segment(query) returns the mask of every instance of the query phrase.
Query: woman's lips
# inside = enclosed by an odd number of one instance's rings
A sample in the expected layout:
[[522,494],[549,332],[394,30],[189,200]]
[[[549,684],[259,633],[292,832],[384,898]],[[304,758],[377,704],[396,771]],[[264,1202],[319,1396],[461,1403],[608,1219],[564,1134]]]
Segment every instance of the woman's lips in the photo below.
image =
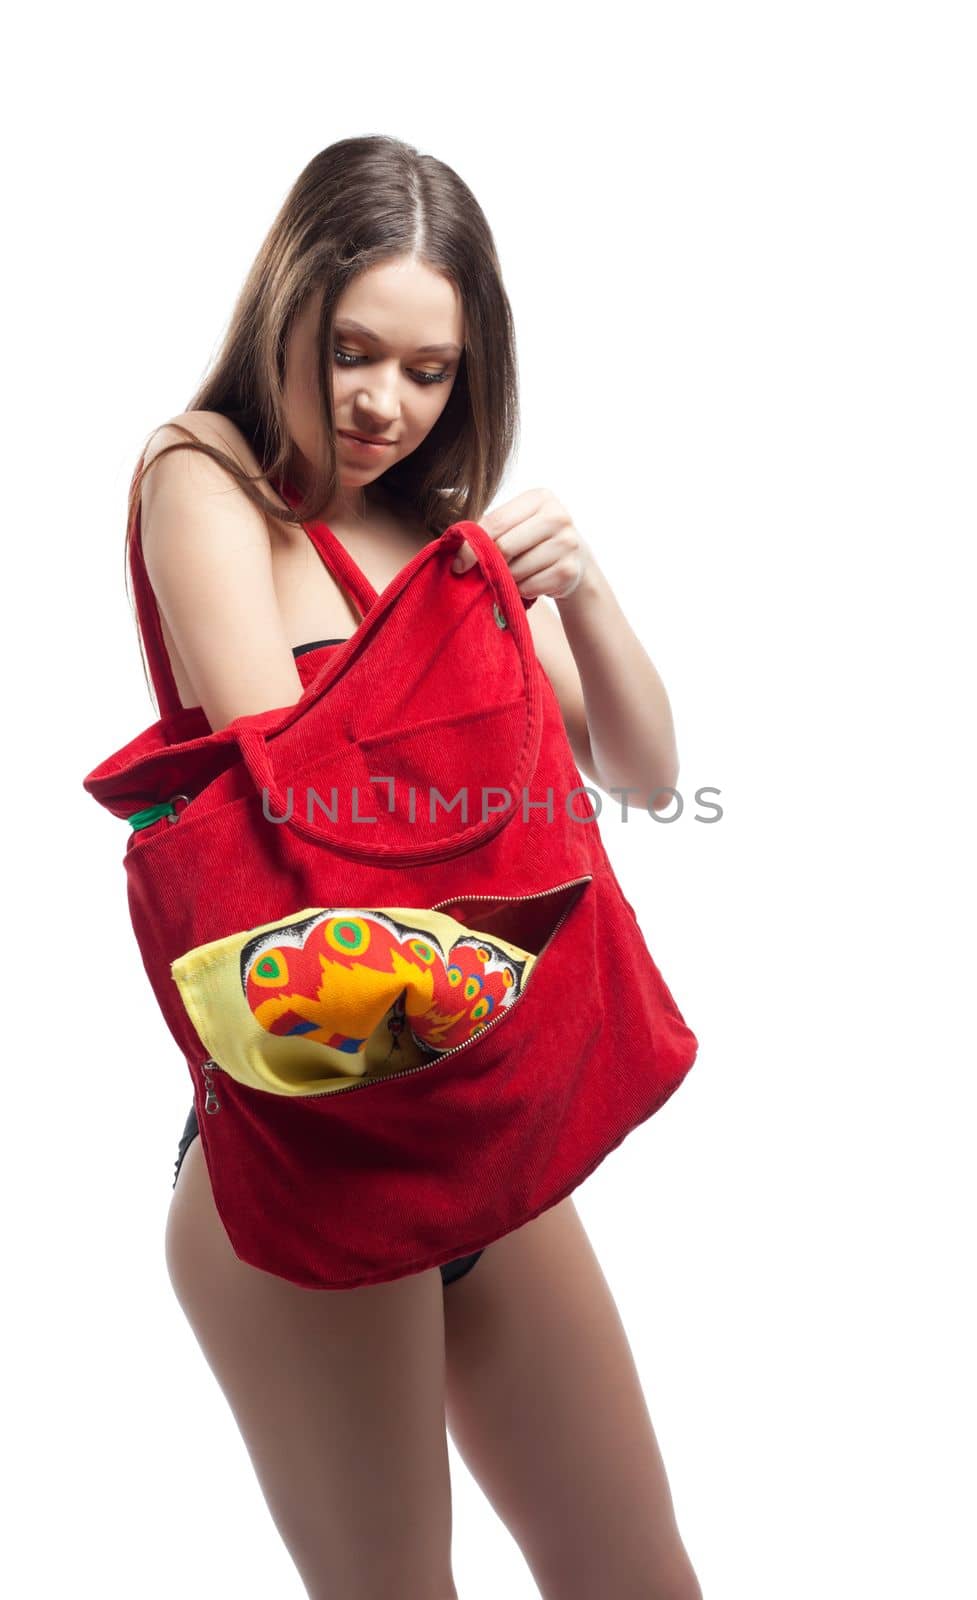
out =
[[352,449],[361,451],[367,454],[379,454],[392,447],[393,442],[385,439],[369,440],[344,430],[337,430],[340,437],[346,440]]

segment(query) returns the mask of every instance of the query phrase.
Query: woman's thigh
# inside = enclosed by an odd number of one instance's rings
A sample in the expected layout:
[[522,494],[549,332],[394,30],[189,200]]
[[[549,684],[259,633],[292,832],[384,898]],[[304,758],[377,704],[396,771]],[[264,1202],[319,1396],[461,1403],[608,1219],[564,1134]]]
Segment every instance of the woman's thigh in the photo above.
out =
[[273,1519],[312,1597],[364,1600],[455,1600],[451,1571],[451,1497],[444,1409],[444,1335],[442,1282],[437,1268],[389,1283],[338,1291],[309,1291],[243,1263],[234,1253],[215,1207],[199,1136],[186,1150],[171,1200],[165,1234],[166,1264],[174,1291],[235,1417]]
[[447,1423],[460,1454],[522,1550],[545,1600],[701,1600],[701,1591],[679,1533],[667,1477],[627,1336],[606,1280],[571,1197],[486,1248],[476,1268],[445,1293]]

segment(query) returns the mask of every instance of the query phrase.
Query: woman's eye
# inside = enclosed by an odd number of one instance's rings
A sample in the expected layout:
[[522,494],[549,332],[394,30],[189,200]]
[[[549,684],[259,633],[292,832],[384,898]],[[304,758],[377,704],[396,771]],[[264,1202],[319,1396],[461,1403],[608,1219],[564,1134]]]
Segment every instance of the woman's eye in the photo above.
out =
[[[451,371],[442,371],[437,373],[414,371],[410,374],[416,382],[423,385],[446,382],[451,378]],[[338,348],[333,352],[339,365],[346,367],[355,366],[369,359],[368,357],[345,351]]]

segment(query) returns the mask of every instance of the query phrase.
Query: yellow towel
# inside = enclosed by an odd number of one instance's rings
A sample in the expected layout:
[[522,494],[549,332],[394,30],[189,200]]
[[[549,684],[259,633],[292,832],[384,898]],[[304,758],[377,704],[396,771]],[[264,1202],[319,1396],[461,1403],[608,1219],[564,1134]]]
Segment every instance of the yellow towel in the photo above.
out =
[[375,908],[307,908],[282,921],[261,925],[188,950],[170,966],[193,1026],[213,1060],[240,1083],[287,1096],[327,1092],[367,1078],[386,1076],[468,1042],[521,994],[538,957],[494,935],[483,935],[442,912],[419,908],[383,907]]

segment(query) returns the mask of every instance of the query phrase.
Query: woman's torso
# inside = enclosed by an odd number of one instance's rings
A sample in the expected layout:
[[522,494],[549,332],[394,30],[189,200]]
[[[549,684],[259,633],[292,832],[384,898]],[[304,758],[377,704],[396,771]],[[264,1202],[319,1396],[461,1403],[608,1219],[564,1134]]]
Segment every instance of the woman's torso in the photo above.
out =
[[[266,520],[269,532],[273,581],[281,617],[303,684],[314,669],[318,650],[348,639],[361,620],[354,602],[327,569],[303,526],[284,524],[269,516]],[[364,519],[354,524],[337,518],[328,524],[379,594],[434,535],[417,520],[411,521],[376,496],[369,505]],[[196,706],[199,701],[161,611],[161,627],[182,707]],[[260,466],[242,433],[225,418],[218,419],[228,447],[250,474],[260,473]],[[263,475],[256,486],[272,502],[288,510],[286,503]],[[192,428],[193,412],[178,419]],[[214,413],[207,413],[211,422],[218,421]]]

